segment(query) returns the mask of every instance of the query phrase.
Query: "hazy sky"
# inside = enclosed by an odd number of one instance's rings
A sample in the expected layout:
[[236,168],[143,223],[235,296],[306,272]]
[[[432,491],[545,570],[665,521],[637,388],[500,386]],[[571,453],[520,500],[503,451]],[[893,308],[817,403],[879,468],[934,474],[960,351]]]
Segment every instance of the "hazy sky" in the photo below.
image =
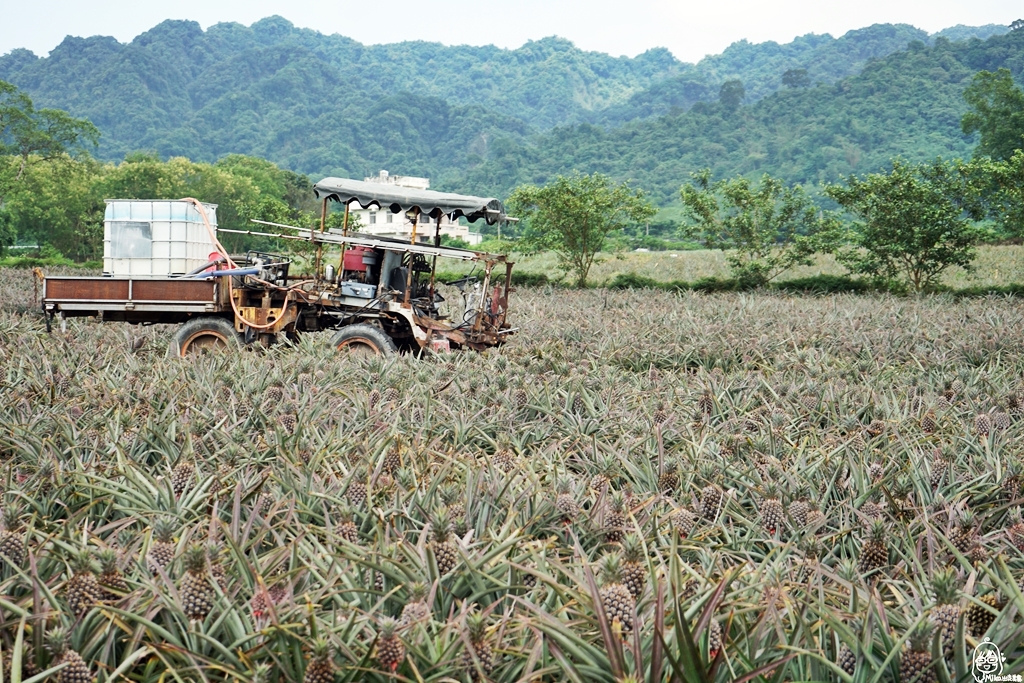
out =
[[665,46],[683,61],[695,61],[707,54],[717,53],[736,40],[785,42],[805,33],[830,33],[834,36],[875,23],[908,23],[931,32],[953,25],[1007,24],[1024,15],[1021,0],[861,0],[854,2],[794,0],[714,0],[708,1],[622,0],[367,0],[177,0],[169,3],[140,0],[45,0],[33,2],[8,1],[0,12],[0,55],[22,46],[43,56],[67,36],[111,35],[124,43],[167,18],[197,20],[203,28],[225,20],[247,24],[277,13],[299,26],[348,36],[368,44],[420,39],[452,44],[493,44],[503,47],[518,47],[526,41],[552,35],[565,37],[585,49],[633,56],[652,47]]

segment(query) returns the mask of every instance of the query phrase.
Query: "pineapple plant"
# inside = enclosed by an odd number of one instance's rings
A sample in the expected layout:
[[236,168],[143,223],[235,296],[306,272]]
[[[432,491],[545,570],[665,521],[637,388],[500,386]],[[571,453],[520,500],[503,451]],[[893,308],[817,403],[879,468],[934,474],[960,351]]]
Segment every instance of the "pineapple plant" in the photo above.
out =
[[608,510],[603,521],[603,529],[605,541],[609,543],[618,543],[622,541],[624,535],[627,522],[626,509],[626,501],[623,492],[619,491],[614,491],[610,497]]
[[1020,463],[1015,460],[1008,464],[1006,471],[1000,485],[1004,498],[1009,502],[1015,501],[1020,495],[1022,479],[1022,469]]
[[475,610],[466,616],[466,638],[469,642],[469,647],[464,650],[462,656],[462,667],[468,674],[469,678],[473,683],[489,678],[494,666],[494,657],[492,649],[487,640],[487,617]]
[[709,389],[705,389],[702,393],[697,402],[697,413],[696,417],[698,420],[710,417],[714,409],[714,397],[712,393]]
[[108,547],[97,552],[97,559],[99,563],[100,571],[98,581],[103,590],[103,600],[116,600],[130,590],[120,570],[119,563],[120,558],[116,550]]
[[709,624],[708,630],[709,634],[708,639],[708,645],[709,659],[713,660],[718,656],[722,649],[723,645],[723,633],[721,625],[716,619],[712,618]]
[[65,596],[69,607],[76,616],[82,616],[92,607],[100,603],[104,596],[104,591],[100,586],[95,571],[95,563],[91,553],[88,549],[83,549],[76,554],[71,563],[72,576],[65,585]]
[[622,562],[620,570],[621,581],[636,601],[643,592],[646,584],[647,574],[647,555],[641,536],[635,533],[631,533],[626,535],[622,542]]
[[173,468],[171,475],[171,482],[173,493],[176,498],[180,498],[192,485],[195,474],[195,464],[189,461],[182,461]]
[[998,593],[993,592],[978,598],[980,604],[972,602],[966,610],[965,619],[965,625],[968,633],[976,638],[980,638],[984,635],[995,620],[997,613],[1001,611],[1005,603],[1001,601]]
[[26,559],[26,552],[24,534],[20,528],[20,509],[12,504],[4,507],[2,518],[3,525],[0,534],[0,558],[16,567],[22,567]]
[[613,626],[617,623],[623,635],[627,633],[633,628],[634,597],[629,589],[622,583],[621,562],[619,554],[609,554],[602,558],[601,565],[601,573],[603,584],[599,591],[599,595],[606,618]]
[[95,679],[88,665],[79,653],[69,647],[68,642],[68,633],[62,628],[55,628],[47,633],[45,639],[47,648],[52,655],[54,663],[66,665],[64,669],[57,673],[57,683],[92,683]]
[[409,585],[409,595],[407,603],[403,607],[399,620],[398,625],[403,628],[407,627],[415,623],[422,622],[429,620],[431,613],[429,606],[425,603],[428,595],[428,590],[426,585],[420,582],[415,582]]
[[147,557],[148,566],[153,573],[160,571],[168,571],[168,567],[174,558],[176,546],[174,536],[178,528],[174,521],[169,518],[160,518],[153,525],[152,540]]
[[207,550],[202,544],[196,543],[188,548],[184,555],[184,564],[185,572],[178,587],[180,602],[179,607],[189,620],[203,621],[213,608],[214,591],[208,578],[209,574],[207,566]]
[[555,508],[560,520],[565,524],[570,524],[576,519],[579,514],[579,507],[574,497],[572,489],[572,479],[568,477],[560,477],[556,484],[556,489]]
[[664,463],[663,470],[659,476],[658,481],[658,490],[665,495],[670,495],[675,492],[679,484],[678,464],[673,460],[669,460]]
[[938,489],[946,479],[947,472],[949,469],[949,462],[940,451],[936,451],[931,463],[929,481],[933,490]]
[[986,437],[992,432],[992,421],[988,413],[980,413],[975,418],[974,425],[975,433],[981,437]]
[[889,549],[887,541],[887,529],[885,523],[880,520],[875,520],[871,525],[869,535],[862,546],[857,568],[861,574],[868,575],[888,565],[889,559]]
[[841,644],[837,653],[837,663],[844,672],[852,676],[855,673],[857,658],[855,653],[845,642]]
[[346,496],[349,504],[358,509],[363,508],[368,498],[368,488],[365,482],[364,476],[361,470],[357,470],[353,475],[348,485]]
[[794,500],[789,504],[788,513],[796,528],[801,529],[807,525],[808,521],[808,514],[810,510],[810,505],[808,501],[809,493],[806,486],[801,486],[798,490]]
[[[21,680],[24,681],[38,674],[39,671],[35,664],[35,654],[33,648],[25,643],[22,649],[21,656]],[[4,648],[3,655],[0,659],[3,669],[3,680],[8,681],[12,680],[11,674],[13,671],[13,649],[9,646]]]
[[223,594],[227,592],[229,579],[227,568],[221,559],[223,549],[219,543],[211,543],[207,548],[207,557],[209,574]]
[[513,392],[512,399],[512,404],[515,411],[521,411],[526,408],[528,401],[528,396],[527,392],[524,388],[520,387]]
[[668,516],[668,520],[672,528],[681,538],[685,538],[689,536],[697,522],[697,516],[688,508],[684,506],[674,509]]
[[717,483],[717,475],[710,466],[706,466],[702,471],[702,475],[707,484],[701,489],[700,498],[701,516],[708,521],[713,521],[717,518],[723,502],[724,494],[723,490]]
[[401,396],[399,389],[395,386],[388,386],[381,395],[381,402],[387,405],[392,405],[396,403],[400,400]]
[[359,534],[358,527],[354,520],[354,512],[349,506],[344,505],[339,512],[340,518],[340,523],[338,524],[337,531],[339,537],[350,543],[358,544],[359,540]]
[[961,513],[957,523],[950,533],[949,538],[950,542],[956,549],[959,553],[967,553],[976,540],[976,522],[974,514],[970,509],[964,509]]
[[765,487],[765,493],[760,505],[760,512],[762,524],[766,531],[770,534],[775,534],[781,527],[784,521],[785,513],[784,507],[779,496],[778,489],[775,485],[770,484]]
[[458,561],[458,551],[455,545],[450,541],[451,531],[451,524],[447,509],[439,508],[430,519],[432,541],[430,546],[436,560],[439,573],[442,577],[451,572],[455,567]]
[[[466,514],[465,505],[461,498],[461,492],[458,486],[451,484],[447,484],[441,487],[440,492],[441,499],[447,510],[449,518],[457,528],[460,524],[465,526]],[[456,528],[456,535],[464,535],[465,531],[460,534]]]
[[396,634],[398,623],[394,618],[387,617],[381,623],[380,631],[377,643],[376,659],[387,672],[394,673],[405,658],[406,650],[405,646]]
[[502,443],[492,457],[493,464],[504,473],[508,474],[515,470],[517,463],[517,459],[514,452],[509,445]]
[[1009,525],[1007,529],[1007,536],[1011,544],[1020,551],[1024,553],[1024,518],[1022,514],[1021,508],[1017,507],[1011,511],[1009,519]]
[[335,668],[332,658],[331,649],[327,640],[319,637],[312,645],[310,658],[307,663],[302,683],[332,683],[335,676]]
[[929,408],[921,419],[921,429],[924,434],[929,435],[935,434],[939,430],[938,420],[934,410],[930,409]]
[[936,604],[931,611],[931,618],[938,631],[945,658],[952,658],[958,619],[960,615],[958,582],[956,572],[953,568],[945,568],[937,571],[931,582]]
[[903,683],[938,683],[938,675],[933,666],[930,644],[934,626],[927,621],[922,621],[913,631],[901,655],[899,670],[899,680]]
[[386,474],[393,475],[402,467],[402,452],[403,448],[400,440],[396,440],[394,444],[388,449],[381,465],[381,471]]
[[268,386],[264,392],[264,403],[270,405],[278,405],[284,400],[284,390],[282,386],[278,384],[273,384]]
[[819,508],[817,504],[812,502],[813,503],[809,503],[806,521],[806,525],[808,529],[815,531],[824,526],[827,520],[825,515]]
[[589,480],[589,488],[599,494],[605,491],[605,488],[617,480],[620,468],[618,458],[610,454],[606,454],[601,457],[598,463],[598,472]]

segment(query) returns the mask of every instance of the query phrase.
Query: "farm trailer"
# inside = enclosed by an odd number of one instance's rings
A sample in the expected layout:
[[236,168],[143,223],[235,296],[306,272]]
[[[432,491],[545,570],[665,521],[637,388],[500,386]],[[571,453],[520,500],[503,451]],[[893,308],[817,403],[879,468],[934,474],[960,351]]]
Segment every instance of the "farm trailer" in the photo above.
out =
[[[323,206],[318,230],[257,221],[268,226],[288,229],[293,233],[225,230],[219,231],[307,242],[315,247],[314,273],[306,277],[289,274],[290,259],[270,253],[251,251],[242,256],[230,256],[217,239],[216,207],[189,198],[178,202],[109,200],[105,220],[104,276],[100,277],[45,277],[42,304],[49,330],[53,319],[88,316],[134,324],[179,324],[170,352],[182,356],[217,347],[268,346],[306,332],[335,330],[332,343],[339,350],[356,353],[385,354],[400,351],[467,349],[482,350],[503,344],[514,331],[507,321],[512,265],[506,256],[440,246],[441,217],[484,220],[489,224],[511,221],[499,200],[327,177],[313,187]],[[351,203],[406,214],[413,222],[409,241],[347,233],[349,207]],[[464,311],[457,321],[444,314],[436,278],[438,258],[474,263],[482,272],[450,282],[464,298]],[[325,229],[330,201],[345,206],[344,227],[339,231]],[[324,258],[325,245],[341,245],[338,266]],[[418,232],[435,220],[433,235]]]

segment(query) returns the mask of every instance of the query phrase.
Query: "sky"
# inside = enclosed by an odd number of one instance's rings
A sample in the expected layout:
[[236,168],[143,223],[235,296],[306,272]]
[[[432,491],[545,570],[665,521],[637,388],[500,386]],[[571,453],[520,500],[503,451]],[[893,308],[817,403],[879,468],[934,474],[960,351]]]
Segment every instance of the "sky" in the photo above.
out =
[[46,0],[42,2],[10,2],[0,13],[0,55],[22,46],[44,56],[67,36],[109,35],[124,43],[166,19],[196,20],[204,29],[219,22],[233,21],[248,25],[266,16],[279,15],[299,26],[329,34],[338,33],[368,44],[426,39],[447,44],[495,45],[505,48],[517,48],[527,41],[557,34],[585,49],[632,57],[654,47],[666,47],[682,61],[694,62],[709,54],[717,54],[736,40],[787,42],[805,33],[829,33],[835,36],[876,23],[907,23],[930,32],[956,25],[1008,24],[1024,15],[1020,0],[862,0],[855,2],[824,2],[820,0],[716,0],[712,1],[670,0],[436,0],[177,0],[170,3],[141,0]]

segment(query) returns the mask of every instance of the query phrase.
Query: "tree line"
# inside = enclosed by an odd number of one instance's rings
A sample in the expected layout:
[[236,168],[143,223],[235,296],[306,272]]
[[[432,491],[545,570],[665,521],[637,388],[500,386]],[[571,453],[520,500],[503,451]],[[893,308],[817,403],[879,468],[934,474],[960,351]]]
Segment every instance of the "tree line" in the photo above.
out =
[[[911,163],[896,157],[887,171],[843,178],[842,182],[825,184],[823,194],[838,206],[838,210],[824,210],[798,185],[789,185],[765,173],[757,182],[743,176],[714,180],[709,168],[693,173],[679,194],[686,220],[681,232],[709,248],[725,250],[735,280],[743,287],[764,286],[795,265],[810,265],[814,254],[831,253],[851,272],[887,287],[905,287],[919,292],[936,286],[945,270],[956,265],[970,271],[978,244],[996,234],[1024,236],[1024,92],[1017,88],[1008,69],[977,72],[963,96],[970,108],[960,121],[964,134],[981,133],[973,158]],[[522,185],[511,194],[509,204],[524,217],[523,246],[528,250],[554,250],[562,267],[580,287],[585,285],[590,267],[609,236],[630,222],[648,220],[655,212],[643,192],[599,174],[572,173],[541,187]]]
[[178,199],[189,195],[217,205],[219,226],[238,229],[250,227],[249,218],[261,218],[278,222],[312,224],[317,208],[309,178],[279,167],[261,158],[230,154],[213,163],[199,163],[178,157],[164,161],[151,153],[130,153],[119,163],[97,161],[91,155],[100,134],[93,124],[56,109],[37,109],[29,97],[11,85],[0,80],[0,256],[17,243],[40,246],[45,253],[58,253],[79,262],[100,259],[103,249],[103,217],[106,199]]

